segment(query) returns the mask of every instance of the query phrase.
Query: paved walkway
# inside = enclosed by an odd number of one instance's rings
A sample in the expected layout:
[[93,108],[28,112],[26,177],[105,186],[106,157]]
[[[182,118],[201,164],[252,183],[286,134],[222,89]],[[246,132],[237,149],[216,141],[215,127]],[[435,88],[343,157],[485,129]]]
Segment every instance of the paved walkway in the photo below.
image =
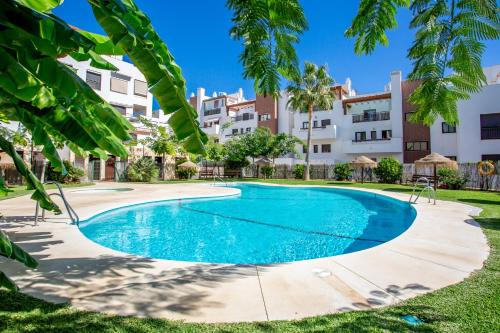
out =
[[[94,243],[81,234],[76,226],[67,224],[68,218],[48,215],[47,222],[33,227],[34,202],[26,196],[0,202],[0,210],[5,217],[0,225],[21,247],[33,254],[40,264],[37,270],[27,270],[20,264],[0,259],[1,268],[17,282],[22,292],[53,302],[69,302],[76,308],[126,315],[159,317],[197,322],[226,322],[295,319],[316,315],[384,306],[462,281],[473,271],[481,268],[490,251],[480,227],[469,217],[472,207],[456,203],[439,201],[435,207],[422,199],[416,206],[418,216],[410,229],[394,240],[363,251],[327,258],[274,265],[231,265],[209,264],[150,259],[117,252]],[[157,185],[110,183],[101,183],[92,188],[134,187],[133,192],[92,192],[90,187],[65,189],[68,199],[83,219],[105,210],[134,203],[173,198],[229,195],[238,194],[236,189],[210,186],[206,184],[179,184]],[[405,200],[409,195],[371,190],[363,190]]]

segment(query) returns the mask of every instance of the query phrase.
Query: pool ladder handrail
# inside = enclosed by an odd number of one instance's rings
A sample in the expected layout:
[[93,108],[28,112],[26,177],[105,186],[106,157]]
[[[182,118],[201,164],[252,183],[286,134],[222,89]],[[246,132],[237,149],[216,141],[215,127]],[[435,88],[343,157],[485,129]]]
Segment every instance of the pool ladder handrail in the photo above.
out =
[[[433,203],[435,206],[436,202],[436,191],[435,191],[433,186],[431,186],[431,181],[426,177],[420,177],[414,182],[413,189],[412,193],[409,199],[409,203],[416,203],[419,198],[423,192],[427,192],[428,199],[428,203],[432,202],[431,201],[431,197],[433,199]],[[419,189],[419,185],[421,186],[423,185],[422,189],[416,195],[417,189]],[[415,196],[415,200],[412,200],[414,196]]]
[[228,186],[226,181],[221,177],[220,176],[219,174],[213,173],[213,179],[214,185],[216,184],[216,180],[221,180],[219,181],[223,182],[226,187]]
[[[70,218],[72,224],[76,224],[78,227],[80,220],[77,214],[67,200],[65,196],[62,188],[60,184],[54,181],[47,181],[49,182],[45,182],[45,184],[52,184],[56,185],[57,189],[58,189],[59,193],[52,193],[48,195],[51,196],[57,196],[61,197],[62,200]],[[36,203],[35,216],[35,226],[39,225],[38,224],[39,208],[40,208],[38,200]],[[42,210],[41,221],[45,221],[45,209],[42,208]]]

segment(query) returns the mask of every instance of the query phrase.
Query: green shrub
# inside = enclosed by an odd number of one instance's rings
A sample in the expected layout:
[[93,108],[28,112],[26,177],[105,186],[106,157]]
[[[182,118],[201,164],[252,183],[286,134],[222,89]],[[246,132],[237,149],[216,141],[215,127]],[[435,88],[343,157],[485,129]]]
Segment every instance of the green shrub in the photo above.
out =
[[264,165],[266,166],[262,166],[261,169],[262,175],[263,175],[265,179],[267,179],[271,178],[274,173],[275,170],[273,166],[269,165]]
[[74,166],[68,161],[64,159],[63,163],[66,169],[67,173],[66,175],[62,175],[62,173],[56,171],[50,166],[48,169],[47,179],[61,183],[79,183],[81,178],[86,174],[83,169]]
[[142,157],[142,158],[134,162],[130,163],[127,169],[127,176],[130,181],[139,182],[150,182],[158,178],[159,171],[154,161],[150,158],[146,157]]
[[403,165],[399,161],[392,157],[388,157],[386,158],[382,158],[378,165],[374,170],[375,175],[378,177],[380,182],[385,183],[394,183],[402,178],[403,170]]
[[243,168],[248,166],[250,163],[246,158],[238,159],[229,159],[229,158],[224,161],[224,166],[226,169],[235,170]]
[[460,175],[457,170],[449,168],[442,168],[437,171],[438,180],[442,183],[443,187],[456,190],[461,189],[464,187],[467,181],[467,177]]
[[197,169],[195,168],[177,168],[177,174],[179,179],[190,179],[197,173]]
[[349,179],[352,173],[352,171],[351,167],[349,163],[337,163],[334,167],[334,169],[335,179],[339,181],[344,181]]
[[293,173],[295,178],[298,179],[302,179],[304,178],[305,166],[306,165],[301,164],[297,164],[293,166],[292,174]]

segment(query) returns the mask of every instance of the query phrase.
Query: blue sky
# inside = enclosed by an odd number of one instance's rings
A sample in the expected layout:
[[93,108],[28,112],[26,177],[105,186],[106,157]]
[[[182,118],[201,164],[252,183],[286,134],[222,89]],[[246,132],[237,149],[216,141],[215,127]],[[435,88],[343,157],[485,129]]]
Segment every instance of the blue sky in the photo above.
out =
[[[187,93],[195,91],[197,87],[205,87],[208,94],[217,91],[233,92],[242,87],[247,98],[254,96],[252,82],[242,78],[242,67],[238,60],[242,48],[239,43],[230,39],[228,31],[231,26],[231,13],[225,7],[225,0],[196,0],[174,1],[136,0],[137,5],[151,18],[154,27],[171,51],[182,70],[187,82]],[[355,15],[359,1],[327,0],[301,0],[310,28],[302,37],[297,49],[301,62],[306,60],[320,64],[327,63],[331,74],[337,82],[344,82],[346,78],[350,77],[358,93],[381,91],[389,79],[389,73],[394,70],[402,70],[405,77],[411,69],[411,64],[406,58],[406,52],[413,39],[413,32],[407,28],[411,13],[407,10],[401,10],[398,17],[399,27],[389,33],[390,47],[379,47],[371,56],[356,56],[353,51],[353,40],[347,39],[342,35]],[[96,22],[86,0],[67,0],[54,12],[69,23],[92,32],[103,32]],[[488,66],[500,63],[500,42],[487,42],[487,49],[483,58],[483,65]]]

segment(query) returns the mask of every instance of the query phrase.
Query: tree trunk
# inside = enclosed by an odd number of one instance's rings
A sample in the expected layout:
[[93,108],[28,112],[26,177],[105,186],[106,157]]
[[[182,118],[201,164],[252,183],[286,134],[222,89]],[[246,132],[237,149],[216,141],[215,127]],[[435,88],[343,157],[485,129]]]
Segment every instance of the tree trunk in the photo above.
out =
[[165,176],[166,160],[166,155],[164,152],[162,155],[162,180],[165,180]]
[[310,167],[310,152],[312,137],[312,125],[313,107],[312,105],[308,105],[308,128],[307,141],[306,156],[305,160],[306,164],[306,167],[304,173],[304,180],[308,181],[309,179],[310,181],[310,173],[309,175]]

